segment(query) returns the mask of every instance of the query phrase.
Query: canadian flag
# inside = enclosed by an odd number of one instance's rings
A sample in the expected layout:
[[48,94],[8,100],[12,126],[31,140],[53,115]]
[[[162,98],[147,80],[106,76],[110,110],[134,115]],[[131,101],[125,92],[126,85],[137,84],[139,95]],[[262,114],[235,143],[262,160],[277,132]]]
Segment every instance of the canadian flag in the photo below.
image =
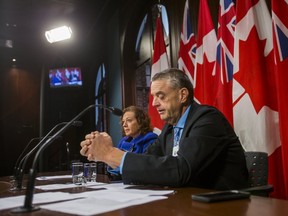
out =
[[273,155],[281,145],[279,130],[279,119],[274,68],[273,43],[272,36],[272,20],[266,4],[264,0],[242,0],[241,3],[236,5],[236,24],[234,54],[235,62],[234,66],[233,95],[233,101],[234,127],[235,131],[239,137],[243,146],[246,151],[258,151],[267,152],[269,156],[269,183],[273,184],[275,193],[281,189],[281,185],[274,181],[272,176],[277,176],[277,171],[276,167],[270,167],[274,159]]
[[281,145],[270,155],[269,162],[269,170],[273,172],[271,174],[269,177],[270,181],[275,185],[275,195],[280,198],[288,199],[288,130],[288,115],[287,111],[288,103],[288,87],[287,83],[288,79],[288,74],[287,72],[288,64],[288,0],[272,0],[272,11],[273,33],[273,43],[275,64],[276,84],[277,88],[278,107],[279,117],[280,135]]
[[[154,52],[152,60],[151,79],[157,73],[169,68],[168,55],[167,57],[166,48],[164,37],[163,30],[160,13],[157,18],[156,29],[156,34],[154,44]],[[153,99],[150,93],[149,99],[148,112],[151,119],[151,123],[154,128],[154,132],[158,134],[161,132],[163,125],[164,127],[164,122],[160,117],[155,107],[152,106],[152,103]]]
[[200,0],[199,10],[198,25],[198,29],[196,41],[197,41],[196,58],[196,67],[194,85],[195,90],[194,92],[195,98],[199,103],[204,104],[208,104],[213,105],[215,102],[216,95],[215,97],[216,89],[217,85],[215,81],[215,72],[216,50],[217,38],[207,2],[207,0]]

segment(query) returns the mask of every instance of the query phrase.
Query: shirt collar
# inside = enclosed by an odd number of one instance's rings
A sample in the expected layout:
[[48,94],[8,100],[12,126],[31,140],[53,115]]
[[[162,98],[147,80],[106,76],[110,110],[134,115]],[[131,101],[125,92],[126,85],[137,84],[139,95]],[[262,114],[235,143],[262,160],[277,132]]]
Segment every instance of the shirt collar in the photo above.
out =
[[188,116],[188,114],[191,106],[190,104],[184,113],[180,118],[175,127],[174,125],[173,128],[178,127],[178,128],[182,128],[183,129],[187,118]]

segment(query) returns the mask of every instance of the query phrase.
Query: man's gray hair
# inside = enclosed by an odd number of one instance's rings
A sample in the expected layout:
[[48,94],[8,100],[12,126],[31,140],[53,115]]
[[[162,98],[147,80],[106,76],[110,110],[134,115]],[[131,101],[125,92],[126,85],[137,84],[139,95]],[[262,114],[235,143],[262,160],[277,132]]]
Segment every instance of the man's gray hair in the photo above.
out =
[[189,98],[192,102],[194,95],[193,85],[189,78],[183,71],[176,68],[170,68],[160,72],[156,73],[152,78],[152,82],[158,80],[169,80],[171,85],[170,87],[174,89],[176,89],[187,88],[189,92]]

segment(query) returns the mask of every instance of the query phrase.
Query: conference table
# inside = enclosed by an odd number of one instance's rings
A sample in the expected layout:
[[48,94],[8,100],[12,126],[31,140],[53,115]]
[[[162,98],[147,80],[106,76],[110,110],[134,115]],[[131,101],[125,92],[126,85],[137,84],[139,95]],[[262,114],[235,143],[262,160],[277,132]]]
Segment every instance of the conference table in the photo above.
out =
[[[106,216],[170,216],[168,215],[183,216],[187,215],[196,216],[272,216],[284,216],[288,215],[288,200],[284,200],[272,198],[256,196],[250,196],[250,198],[236,200],[232,200],[212,203],[207,203],[196,201],[191,199],[191,194],[197,194],[212,191],[206,189],[186,187],[180,188],[176,188],[149,186],[138,186],[142,189],[148,188],[146,189],[163,190],[174,190],[174,192],[167,195],[168,199],[159,200],[123,208],[97,215]],[[25,195],[25,190],[17,191],[13,191],[9,190],[9,181],[12,180],[8,177],[0,177],[1,188],[0,191],[0,198],[16,196],[21,195]],[[12,213],[10,209],[5,209],[0,211],[0,215],[30,215],[32,216],[39,215],[43,216],[48,215],[71,215],[69,214],[43,209],[37,211],[26,213]],[[63,182],[60,178],[49,182],[43,181],[36,181],[36,185],[41,184],[47,184]],[[76,192],[80,193],[91,189],[83,187],[78,188]],[[41,190],[35,189],[34,194],[42,192]],[[50,173],[48,175],[59,175],[59,173]],[[75,193],[75,188],[70,188],[69,190]]]

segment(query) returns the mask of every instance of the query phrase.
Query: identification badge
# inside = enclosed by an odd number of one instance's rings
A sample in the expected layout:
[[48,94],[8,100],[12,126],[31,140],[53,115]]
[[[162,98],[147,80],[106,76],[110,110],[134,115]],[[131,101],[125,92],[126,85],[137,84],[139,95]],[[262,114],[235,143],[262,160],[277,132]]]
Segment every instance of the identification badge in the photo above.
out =
[[177,154],[179,149],[179,145],[178,145],[173,147],[172,156],[176,157],[177,156],[179,155]]

